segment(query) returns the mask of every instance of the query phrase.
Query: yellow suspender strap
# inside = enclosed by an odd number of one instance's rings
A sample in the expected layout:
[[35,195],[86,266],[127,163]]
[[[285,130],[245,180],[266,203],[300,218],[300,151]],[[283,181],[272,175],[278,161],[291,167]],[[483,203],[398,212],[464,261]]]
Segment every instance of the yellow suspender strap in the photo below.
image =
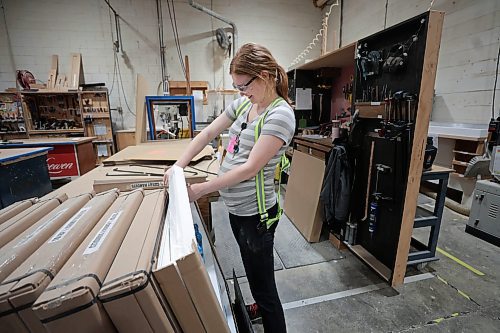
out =
[[236,118],[238,118],[243,112],[247,107],[247,106],[251,105],[251,103],[249,99],[246,99],[246,100],[242,102],[238,108],[236,109],[235,114]]
[[[257,174],[255,178],[256,180],[256,191],[258,207],[259,211],[260,219],[262,223],[266,222],[266,227],[269,229],[275,221],[276,222],[280,218],[282,214],[282,210],[280,206],[280,186],[278,189],[278,213],[275,218],[269,219],[268,214],[266,208],[265,193],[264,178],[264,172],[262,168]],[[254,132],[254,139],[256,143],[261,132],[264,122],[266,116],[268,112],[274,108],[277,104],[283,100],[280,96],[274,101],[271,104],[265,112],[259,119]],[[279,187],[281,182],[281,173],[284,169],[289,167],[289,162],[285,155],[282,155],[280,160]]]

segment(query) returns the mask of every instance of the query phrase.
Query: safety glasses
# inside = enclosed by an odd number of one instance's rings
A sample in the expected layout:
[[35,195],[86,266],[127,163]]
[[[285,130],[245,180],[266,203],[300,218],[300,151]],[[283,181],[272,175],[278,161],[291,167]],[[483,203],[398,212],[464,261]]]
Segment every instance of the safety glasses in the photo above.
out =
[[233,87],[238,90],[242,92],[246,91],[250,85],[257,77],[258,76],[255,76],[249,80],[246,84],[241,85],[237,85],[233,83]]

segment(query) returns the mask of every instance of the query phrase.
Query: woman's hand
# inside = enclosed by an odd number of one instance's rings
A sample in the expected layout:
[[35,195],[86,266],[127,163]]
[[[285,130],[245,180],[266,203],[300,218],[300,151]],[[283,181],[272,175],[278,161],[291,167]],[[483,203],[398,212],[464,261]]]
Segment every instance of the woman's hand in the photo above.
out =
[[190,203],[195,201],[201,197],[206,194],[205,191],[205,187],[206,182],[204,183],[197,183],[190,185],[189,184],[187,188]]

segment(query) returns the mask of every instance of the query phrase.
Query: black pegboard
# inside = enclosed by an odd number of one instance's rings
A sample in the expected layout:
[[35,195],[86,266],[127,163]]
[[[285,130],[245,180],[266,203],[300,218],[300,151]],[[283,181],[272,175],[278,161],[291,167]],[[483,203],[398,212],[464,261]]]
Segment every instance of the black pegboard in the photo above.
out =
[[[367,87],[379,87],[379,99],[370,98],[364,101],[379,101],[383,99],[382,92],[384,86],[387,85],[387,94],[402,90],[414,94],[418,94],[422,77],[423,63],[426,46],[426,40],[429,16],[429,12],[420,15],[384,30],[380,32],[358,41],[357,52],[355,83],[355,101],[362,101],[363,99],[363,91],[367,91]],[[381,59],[379,75],[370,75],[364,78],[362,73],[361,62],[358,57],[359,51],[365,48],[369,51],[380,51],[382,55]],[[387,60],[390,55],[390,50],[397,45],[403,44],[408,46],[403,68],[395,72],[390,73],[383,70],[383,63]],[[413,42],[413,36],[418,38]]]
[[[351,199],[351,222],[358,223],[357,242],[386,266],[393,270],[396,257],[404,207],[414,130],[414,123],[409,123],[403,133],[395,138],[388,138],[378,135],[377,130],[381,128],[381,119],[358,118],[350,135],[349,146],[352,152],[355,177]],[[429,11],[359,41],[357,44],[370,50],[380,50],[382,55],[379,74],[363,76],[358,57],[356,61],[354,95],[354,106],[358,101],[370,102],[381,101],[391,93],[402,91],[418,96],[420,92],[428,26]],[[369,210],[376,184],[376,164],[382,164],[390,167],[392,172],[379,174],[378,190],[386,199],[380,201],[376,228],[374,232],[369,232]],[[396,72],[384,72],[381,65],[387,58],[390,49],[399,44],[408,45],[405,67]],[[379,96],[366,95],[369,86],[379,88]],[[371,164],[371,177],[367,178],[370,164],[371,143],[374,142],[374,152]],[[387,85],[386,96],[382,94],[384,85]],[[366,195],[369,188],[368,205],[366,203]],[[417,39],[412,42],[413,35],[417,35]]]

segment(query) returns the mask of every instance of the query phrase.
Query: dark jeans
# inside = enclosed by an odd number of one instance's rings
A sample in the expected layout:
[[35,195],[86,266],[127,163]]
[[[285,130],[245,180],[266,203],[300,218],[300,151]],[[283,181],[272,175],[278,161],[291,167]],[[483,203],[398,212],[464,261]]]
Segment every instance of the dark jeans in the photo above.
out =
[[[274,266],[273,251],[274,235],[278,222],[277,220],[270,229],[261,234],[257,230],[257,226],[259,222],[259,215],[247,216],[240,216],[229,214],[229,217],[233,233],[239,246],[242,259],[252,295],[259,308],[262,315],[263,326],[266,333],[282,333],[286,332],[286,328],[283,310],[277,291],[274,274]],[[277,205],[268,210],[270,218],[276,216],[277,210]]]

